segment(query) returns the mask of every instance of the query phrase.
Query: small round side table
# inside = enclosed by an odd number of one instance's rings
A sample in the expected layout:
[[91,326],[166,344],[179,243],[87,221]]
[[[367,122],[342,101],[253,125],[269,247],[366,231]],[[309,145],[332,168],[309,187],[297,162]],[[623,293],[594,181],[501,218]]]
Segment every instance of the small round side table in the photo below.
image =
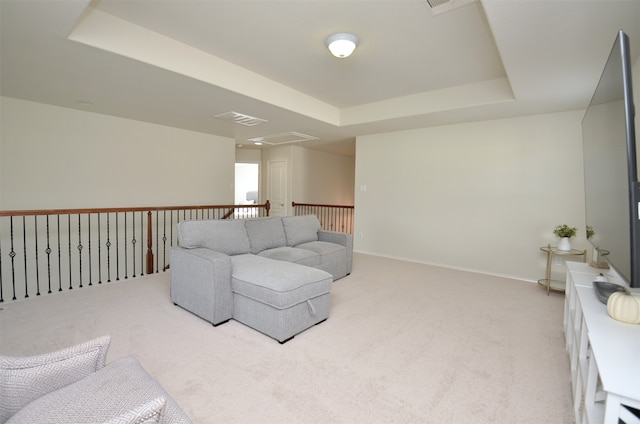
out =
[[586,262],[586,250],[571,249],[570,251],[559,250],[558,248],[549,245],[544,247],[540,247],[540,251],[546,252],[547,256],[546,273],[544,278],[538,280],[538,284],[546,288],[548,296],[551,290],[562,292],[564,292],[566,285],[565,281],[551,279],[551,270],[554,256],[582,256],[582,262]]

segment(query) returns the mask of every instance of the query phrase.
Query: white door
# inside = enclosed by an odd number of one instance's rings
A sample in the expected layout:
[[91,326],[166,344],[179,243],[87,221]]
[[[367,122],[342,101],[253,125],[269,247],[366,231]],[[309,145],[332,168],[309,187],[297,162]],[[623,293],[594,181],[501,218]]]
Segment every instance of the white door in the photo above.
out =
[[287,202],[287,165],[286,161],[268,161],[268,173],[267,177],[268,181],[267,193],[267,197],[271,204],[270,216],[285,216],[287,210],[286,206]]

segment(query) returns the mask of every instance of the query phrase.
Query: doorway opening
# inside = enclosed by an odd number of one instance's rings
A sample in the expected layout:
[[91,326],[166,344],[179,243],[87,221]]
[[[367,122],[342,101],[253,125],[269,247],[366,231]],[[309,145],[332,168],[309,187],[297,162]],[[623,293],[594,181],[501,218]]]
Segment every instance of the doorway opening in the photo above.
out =
[[259,163],[235,163],[235,205],[258,204],[259,202]]

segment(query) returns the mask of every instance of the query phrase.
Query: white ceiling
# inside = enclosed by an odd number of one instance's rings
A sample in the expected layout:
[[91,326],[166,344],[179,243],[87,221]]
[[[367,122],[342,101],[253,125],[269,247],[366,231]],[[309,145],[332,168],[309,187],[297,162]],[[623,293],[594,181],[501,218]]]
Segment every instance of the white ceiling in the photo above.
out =
[[[353,155],[354,136],[437,125],[586,108],[619,28],[625,30],[631,39],[633,61],[640,51],[640,0],[456,0],[435,10],[422,0],[0,0],[0,85],[1,95],[231,137],[246,147],[248,139],[279,134],[306,134],[319,139],[301,142],[303,146]],[[352,32],[361,39],[358,47],[350,58],[336,59],[329,54],[324,39],[335,32]],[[216,119],[214,115],[234,111],[265,119],[267,123],[248,127]],[[81,105],[79,100],[92,102],[91,106]]]

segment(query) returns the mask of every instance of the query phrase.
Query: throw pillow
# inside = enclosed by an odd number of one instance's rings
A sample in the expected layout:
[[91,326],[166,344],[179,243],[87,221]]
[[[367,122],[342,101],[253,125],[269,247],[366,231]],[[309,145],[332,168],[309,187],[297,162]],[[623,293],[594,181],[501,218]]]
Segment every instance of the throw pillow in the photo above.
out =
[[287,246],[295,246],[299,244],[318,240],[318,233],[321,229],[320,223],[315,215],[303,215],[301,216],[294,216],[282,217],[282,221],[287,241]]
[[0,422],[4,422],[30,402],[46,394],[71,384],[104,367],[110,342],[110,336],[104,336],[93,340],[50,353],[40,355],[24,357],[0,356]]
[[224,254],[231,255],[245,254],[250,252],[250,244],[245,227],[244,220],[216,220],[184,221],[178,224],[178,237],[179,245],[184,248],[191,248],[204,247]]

